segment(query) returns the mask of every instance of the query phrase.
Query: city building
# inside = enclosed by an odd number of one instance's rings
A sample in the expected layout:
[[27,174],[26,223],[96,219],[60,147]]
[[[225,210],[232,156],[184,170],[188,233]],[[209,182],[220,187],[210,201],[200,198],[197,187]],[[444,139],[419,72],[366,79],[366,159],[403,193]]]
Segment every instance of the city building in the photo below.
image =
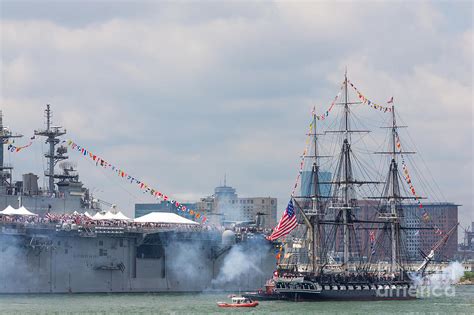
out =
[[[196,210],[206,216],[208,224],[229,224],[233,223],[254,224],[263,228],[274,228],[277,223],[277,198],[267,197],[239,197],[235,188],[228,186],[224,181],[224,185],[216,187],[213,195],[201,198],[197,203],[183,203],[187,208]],[[135,204],[135,217],[139,217],[147,214],[151,212],[175,212],[182,216],[191,218],[188,214],[177,210],[176,206],[172,205],[168,202],[157,203]]]
[[[425,203],[421,209],[417,204],[407,205],[403,205],[403,215],[401,219],[401,224],[404,228],[402,231],[402,242],[407,251],[401,254],[409,261],[420,261],[422,258],[420,251],[428,254],[433,246],[453,227],[458,223],[458,205],[446,202],[441,203]],[[377,255],[381,259],[389,259],[390,240],[388,236],[382,237],[380,236],[383,230],[383,226],[375,224],[368,224],[366,225],[357,225],[355,230],[357,239],[351,250],[356,251],[361,251],[365,257],[369,257],[372,251],[369,233],[367,233],[367,228],[372,229],[378,238],[377,243],[379,248],[385,248],[385,250],[374,251],[371,255]],[[373,200],[358,200],[355,215],[358,220],[375,221],[379,221],[379,201]],[[455,230],[446,242],[435,254],[434,261],[444,261],[454,259],[457,253],[458,234]],[[334,259],[339,259],[342,257],[343,245],[342,231],[339,231],[335,246],[336,250]]]
[[[453,227],[458,223],[458,205],[446,202],[438,203],[425,203],[421,209],[418,205],[405,205],[403,209],[404,211],[404,220],[405,224],[409,229],[406,230],[406,236],[408,247],[408,254],[412,257],[420,257],[420,250],[427,254],[429,253],[433,245],[437,242]],[[449,238],[447,242],[435,255],[435,260],[448,260],[453,259],[457,251],[458,237],[457,228]],[[422,229],[417,229],[417,227],[422,227]]]
[[277,222],[277,198],[267,197],[239,197],[236,192],[236,189],[229,186],[225,185],[216,187],[213,195],[202,198],[196,205],[197,210],[205,214],[211,223],[222,224],[235,222],[254,223],[263,228],[272,228],[276,226]]

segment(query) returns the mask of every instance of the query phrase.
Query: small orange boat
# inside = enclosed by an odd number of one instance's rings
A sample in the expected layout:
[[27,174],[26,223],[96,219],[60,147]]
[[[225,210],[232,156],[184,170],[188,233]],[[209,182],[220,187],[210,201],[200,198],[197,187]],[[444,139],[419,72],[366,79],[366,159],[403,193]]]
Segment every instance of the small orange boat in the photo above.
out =
[[244,297],[232,297],[232,301],[231,303],[223,302],[217,302],[217,305],[220,307],[255,307],[260,304],[256,301],[252,301],[251,299]]

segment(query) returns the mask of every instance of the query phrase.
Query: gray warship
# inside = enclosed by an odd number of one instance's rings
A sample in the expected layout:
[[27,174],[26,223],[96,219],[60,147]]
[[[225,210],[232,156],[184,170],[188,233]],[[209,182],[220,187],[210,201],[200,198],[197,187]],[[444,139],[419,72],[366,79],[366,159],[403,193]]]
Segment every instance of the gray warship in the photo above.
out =
[[[0,293],[75,293],[98,292],[198,292],[208,290],[251,290],[262,286],[275,267],[275,259],[272,244],[261,235],[256,234],[248,235],[208,228],[202,225],[193,228],[174,226],[147,227],[130,224],[118,225],[82,225],[71,222],[59,224],[39,219],[34,221],[24,220],[4,220],[0,219]],[[54,215],[67,215],[76,211],[93,213],[100,210],[96,201],[80,180],[73,163],[68,162],[67,148],[62,145],[61,137],[66,134],[66,129],[52,124],[52,112],[48,104],[45,113],[46,127],[41,130],[35,130],[32,138],[41,137],[49,147],[45,155],[47,166],[44,176],[49,180],[46,189],[38,186],[38,176],[32,173],[24,174],[21,181],[13,181],[13,166],[4,162],[4,147],[22,136],[5,127],[0,113],[0,210],[10,205],[15,208],[24,206],[42,218]],[[56,168],[62,169],[61,173],[56,173]]]

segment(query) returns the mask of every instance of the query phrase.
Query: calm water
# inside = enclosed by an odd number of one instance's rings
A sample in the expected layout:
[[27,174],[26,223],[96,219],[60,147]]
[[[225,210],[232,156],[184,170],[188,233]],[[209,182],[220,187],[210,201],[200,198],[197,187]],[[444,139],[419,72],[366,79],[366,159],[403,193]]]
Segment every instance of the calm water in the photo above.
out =
[[216,301],[227,300],[227,294],[91,294],[61,295],[0,295],[0,314],[61,314],[65,313],[74,314],[80,313],[85,314],[216,314],[220,313],[237,314],[241,313],[262,314],[397,314],[474,314],[474,286],[458,286],[454,297],[427,298],[409,301],[357,302],[310,302],[263,301],[254,309],[221,309],[216,306]]

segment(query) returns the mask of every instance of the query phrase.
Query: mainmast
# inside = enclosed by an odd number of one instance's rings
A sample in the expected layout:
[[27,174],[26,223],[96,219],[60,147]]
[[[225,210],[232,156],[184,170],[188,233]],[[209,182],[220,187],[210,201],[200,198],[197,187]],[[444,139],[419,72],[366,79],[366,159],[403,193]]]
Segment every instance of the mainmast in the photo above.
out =
[[[348,80],[346,71],[343,85],[345,97],[342,103],[336,103],[343,106],[343,113],[342,122],[340,130],[326,131],[326,133],[342,133],[342,147],[338,163],[335,174],[335,181],[331,182],[336,185],[332,195],[332,206],[327,209],[337,210],[334,217],[336,225],[335,238],[340,225],[342,228],[343,265],[345,274],[349,271],[349,265],[352,246],[351,241],[354,242],[355,247],[357,247],[357,243],[356,235],[353,224],[353,211],[356,205],[356,198],[354,194],[354,184],[358,185],[367,184],[376,184],[379,182],[354,180],[354,178],[351,158],[352,152],[350,143],[351,139],[350,135],[353,133],[365,133],[370,131],[364,130],[352,130],[350,123],[350,105],[361,103],[357,102],[350,102],[348,94]],[[351,240],[351,234],[355,237]]]
[[59,178],[59,176],[54,174],[54,168],[58,161],[63,160],[68,158],[64,155],[65,151],[64,149],[58,150],[57,154],[55,154],[55,147],[60,141],[59,136],[66,134],[66,130],[59,126],[52,126],[52,113],[50,109],[50,104],[47,104],[45,112],[46,124],[46,130],[35,130],[35,135],[42,136],[46,137],[46,141],[49,145],[49,151],[44,155],[48,162],[48,166],[45,174],[48,178],[48,193],[53,195],[55,191],[54,182],[54,178]]
[[391,184],[391,196],[390,200],[391,218],[391,271],[395,272],[397,268],[397,258],[398,256],[397,249],[399,246],[399,219],[397,214],[396,205],[396,198],[399,197],[398,174],[398,167],[396,159],[396,144],[397,128],[396,124],[394,106],[392,102],[392,149],[391,174],[392,183]]
[[348,268],[349,258],[349,230],[348,223],[349,225],[348,211],[350,206],[349,203],[349,182],[352,176],[351,172],[350,161],[350,155],[349,132],[349,108],[348,103],[347,72],[345,73],[344,88],[345,92],[344,109],[344,117],[345,123],[343,147],[344,173],[344,203],[342,211],[343,211],[343,261],[346,272]]

